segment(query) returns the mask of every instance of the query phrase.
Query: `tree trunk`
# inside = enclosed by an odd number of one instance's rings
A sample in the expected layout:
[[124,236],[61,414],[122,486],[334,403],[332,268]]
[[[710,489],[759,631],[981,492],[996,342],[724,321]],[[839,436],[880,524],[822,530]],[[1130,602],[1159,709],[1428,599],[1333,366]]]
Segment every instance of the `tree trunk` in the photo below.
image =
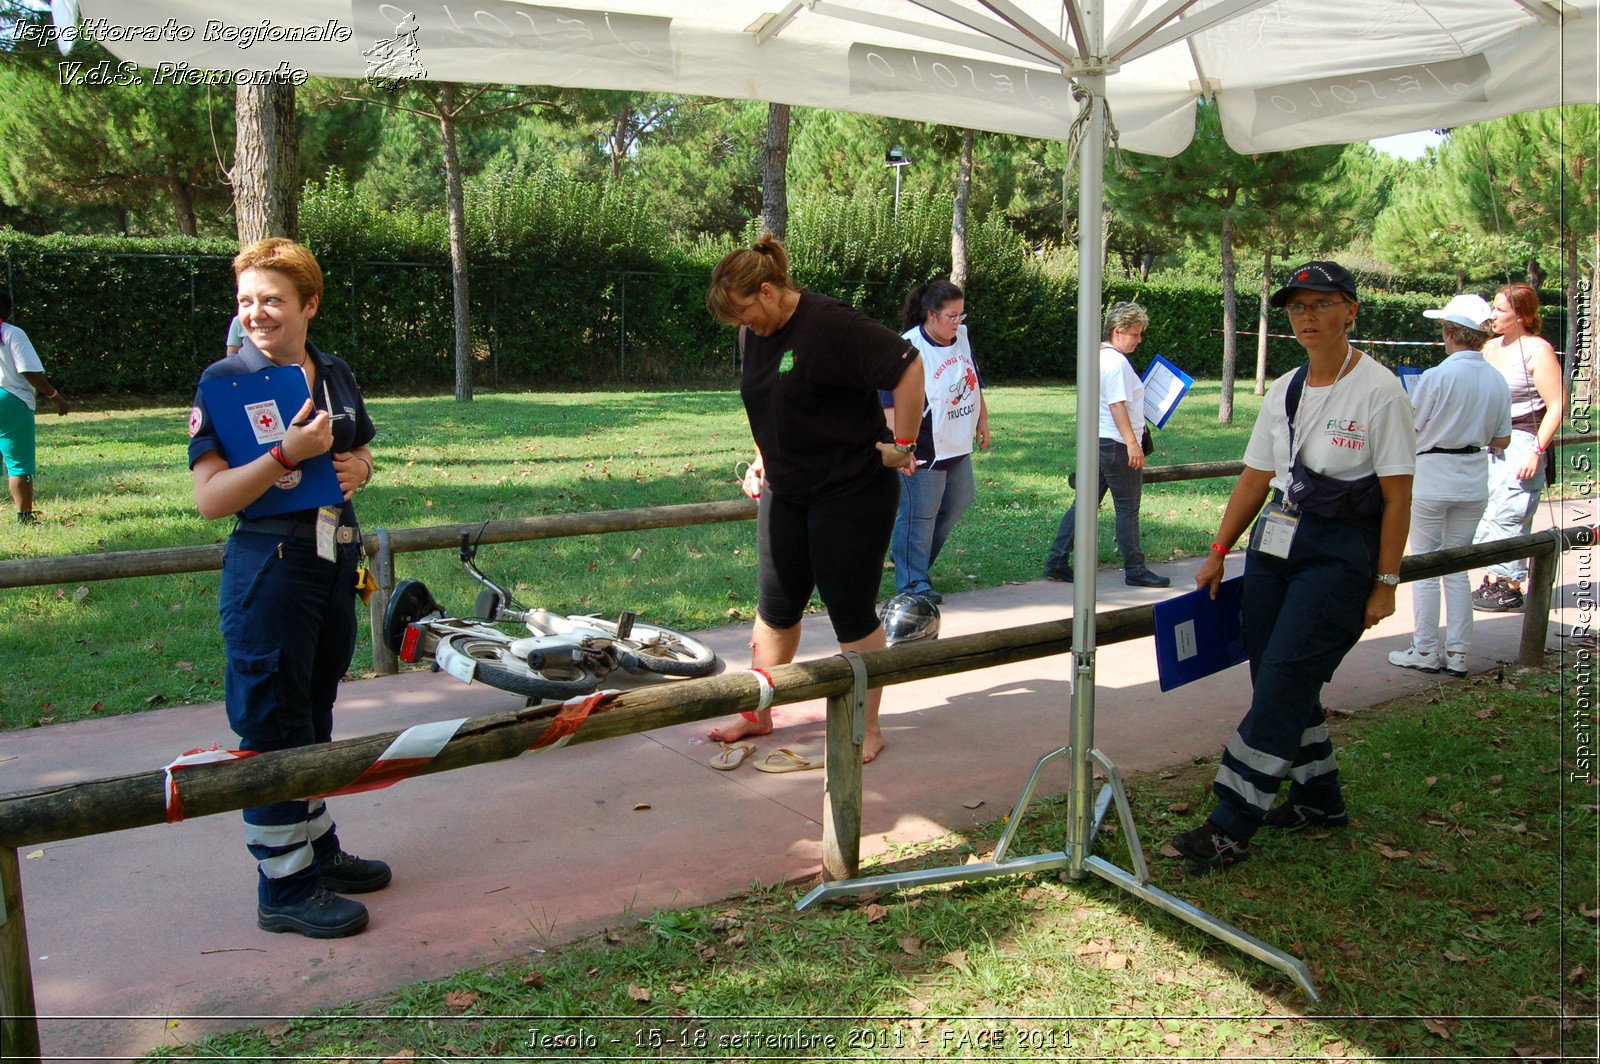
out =
[[236,130],[235,159],[230,178],[233,187],[238,240],[242,247],[271,235],[298,239],[297,187],[300,128],[296,110],[296,86],[286,78],[239,85],[236,90]]
[[1141,282],[1148,282],[1155,258],[1155,253],[1146,249],[1140,256],[1140,276]]
[[1231,424],[1233,416],[1233,396],[1236,374],[1237,344],[1237,313],[1235,265],[1231,211],[1224,210],[1222,214],[1221,251],[1224,295],[1224,319],[1222,376],[1219,406],[1219,423]]
[[1270,272],[1273,252],[1269,249],[1264,252],[1263,261],[1262,282],[1258,323],[1257,360],[1254,394],[1260,396],[1265,394],[1268,362],[1269,303],[1271,291],[1271,279]]
[[763,204],[762,211],[763,227],[781,241],[785,236],[788,210],[787,199],[787,162],[789,153],[791,109],[789,104],[770,103],[767,129],[762,151],[763,171]]
[[964,288],[967,283],[968,265],[967,230],[974,136],[973,129],[963,129],[958,169],[958,182],[952,217],[951,244],[951,280],[956,286]]
[[465,236],[463,183],[456,138],[456,95],[453,83],[440,83],[438,101],[447,190],[449,239],[454,309],[455,398],[459,403],[473,400],[468,263]]
[[170,166],[166,184],[176,222],[182,235],[189,237],[197,237],[197,224],[193,196],[189,181]]
[[631,117],[631,101],[625,101],[619,110],[614,121],[613,129],[608,145],[611,164],[611,175],[614,180],[620,178],[623,159],[626,155],[628,123]]
[[1467,275],[1464,269],[1458,268],[1456,272],[1457,286],[1458,294],[1465,293],[1467,285]]
[[1537,291],[1540,289],[1547,274],[1542,268],[1535,257],[1530,256],[1527,261],[1526,275],[1528,285]]

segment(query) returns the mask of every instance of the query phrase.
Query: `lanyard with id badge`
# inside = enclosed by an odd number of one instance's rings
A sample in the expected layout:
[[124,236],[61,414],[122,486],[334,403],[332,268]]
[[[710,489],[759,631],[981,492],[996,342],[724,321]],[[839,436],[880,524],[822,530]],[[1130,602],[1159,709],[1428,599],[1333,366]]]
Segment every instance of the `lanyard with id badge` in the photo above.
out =
[[[1299,453],[1307,434],[1303,432],[1296,434],[1295,427],[1305,378],[1309,369],[1308,365],[1298,370],[1290,383],[1286,397],[1286,413],[1290,437],[1290,486],[1282,493],[1283,501],[1268,500],[1252,532],[1249,548],[1282,559],[1289,557],[1295,535],[1298,531],[1301,515],[1299,506],[1294,501],[1305,493],[1306,487],[1297,475]],[[1347,346],[1347,354],[1333,382],[1318,408],[1319,414],[1331,399],[1332,391],[1348,368],[1355,349]]]

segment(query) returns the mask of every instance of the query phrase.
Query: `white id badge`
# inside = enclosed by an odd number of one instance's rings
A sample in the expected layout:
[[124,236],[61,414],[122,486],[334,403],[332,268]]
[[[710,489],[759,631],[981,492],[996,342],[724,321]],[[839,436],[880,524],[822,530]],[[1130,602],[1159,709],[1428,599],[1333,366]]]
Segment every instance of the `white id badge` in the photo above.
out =
[[332,507],[319,507],[316,520],[316,545],[318,557],[330,562],[337,560],[336,533],[339,521],[339,509]]
[[1298,526],[1299,514],[1275,502],[1269,502],[1255,526],[1251,544],[1251,549],[1287,560]]

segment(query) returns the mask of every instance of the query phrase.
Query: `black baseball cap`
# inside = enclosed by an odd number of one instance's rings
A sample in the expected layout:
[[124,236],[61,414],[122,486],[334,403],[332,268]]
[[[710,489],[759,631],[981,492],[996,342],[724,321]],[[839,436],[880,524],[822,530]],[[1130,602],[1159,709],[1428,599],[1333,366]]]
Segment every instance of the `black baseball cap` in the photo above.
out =
[[1293,290],[1300,289],[1323,292],[1342,292],[1353,301],[1358,300],[1354,279],[1347,270],[1333,262],[1315,260],[1306,263],[1289,272],[1283,284],[1269,299],[1271,307],[1280,308],[1284,306]]

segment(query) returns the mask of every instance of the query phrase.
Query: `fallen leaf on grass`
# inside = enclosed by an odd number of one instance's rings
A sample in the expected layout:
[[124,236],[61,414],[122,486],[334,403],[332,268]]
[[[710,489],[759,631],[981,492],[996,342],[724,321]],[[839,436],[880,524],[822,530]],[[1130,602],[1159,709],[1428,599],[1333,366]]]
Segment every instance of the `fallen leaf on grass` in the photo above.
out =
[[1390,848],[1383,844],[1379,843],[1374,845],[1374,850],[1387,860],[1395,860],[1409,858],[1413,855],[1407,850],[1395,850]]
[[735,931],[727,937],[725,941],[726,945],[731,948],[738,948],[742,946],[746,943],[746,937],[743,931]]
[[1491,719],[1499,715],[1494,708],[1487,708],[1476,712],[1472,715],[1477,719],[1484,720]]
[[1170,843],[1166,843],[1160,848],[1158,852],[1161,856],[1169,858],[1181,858],[1183,855],[1174,847]]
[[886,919],[888,912],[887,907],[883,905],[874,903],[870,904],[865,907],[865,914],[867,923],[872,924],[878,923]]
[[1544,907],[1536,907],[1536,908],[1522,914],[1520,918],[1523,923],[1531,923],[1536,922],[1541,919],[1544,914]]
[[1528,830],[1526,823],[1517,823],[1519,824],[1509,826],[1507,829],[1513,833],[1518,834],[1525,834]]
[[604,934],[604,939],[607,943],[616,944],[621,941],[621,935],[615,930],[608,928]]
[[1126,954],[1118,953],[1107,953],[1102,960],[1102,967],[1108,970],[1123,970],[1127,968],[1130,960]]
[[1082,956],[1107,953],[1109,948],[1105,943],[1099,942],[1090,942],[1075,949],[1075,955]]
[[649,1004],[652,1000],[652,994],[646,989],[630,983],[627,991],[630,998],[636,1002],[642,1004]]
[[103,701],[96,701],[90,708],[90,713],[99,713],[104,709],[104,705]]
[[1579,911],[1582,916],[1592,922],[1600,921],[1600,905],[1598,905],[1592,910],[1582,903],[1579,906]]
[[967,953],[963,950],[957,950],[944,955],[942,959],[948,964],[954,967],[965,967],[967,963]]
[[460,1048],[453,1043],[447,1042],[441,1047],[442,1051],[452,1056],[463,1057],[474,1056],[475,1054],[470,1051]]
[[1175,802],[1167,805],[1167,811],[1176,814],[1181,814],[1189,812],[1191,807],[1189,803],[1185,802]]
[[1567,974],[1567,982],[1575,985],[1584,981],[1588,974],[1584,966],[1580,964]]
[[456,990],[448,992],[445,1002],[448,1007],[456,1009],[466,1009],[475,1003],[479,996],[476,992],[468,990]]
[[921,999],[914,996],[903,1001],[908,1012],[915,1014],[919,1014],[925,1012],[928,1007],[927,1003]]
[[262,1035],[270,1040],[274,1040],[281,1039],[288,1031],[288,1023],[278,1023],[266,1026],[261,1029]]
[[405,1048],[398,1051],[391,1056],[384,1059],[382,1064],[399,1064],[399,1062],[415,1060],[417,1056],[416,1052],[409,1048]]
[[531,970],[524,975],[521,981],[522,985],[527,987],[540,988],[544,987],[545,983],[545,976],[541,970]]
[[706,961],[714,960],[717,956],[715,948],[710,946],[705,946],[698,950],[697,954],[701,960]]
[[1164,1045],[1170,1048],[1181,1048],[1183,1043],[1180,1037],[1176,1034],[1172,1033],[1167,1033],[1162,1040]]
[[1425,779],[1425,784],[1428,789],[1432,789],[1438,782],[1438,777],[1434,776],[1430,776]]
[[680,995],[687,992],[688,986],[683,982],[674,980],[669,982],[668,987],[669,992]]
[[1452,1037],[1449,1026],[1445,1021],[1431,1017],[1423,1018],[1423,1025],[1430,1032],[1443,1039],[1448,1040]]
[[1353,718],[1355,714],[1354,710],[1341,707],[1335,707],[1324,710],[1327,716],[1346,719]]
[[642,556],[643,552],[643,548],[638,548],[632,553],[630,560],[636,563]]
[[1489,783],[1494,786],[1498,786],[1503,784],[1505,779],[1504,775],[1497,774],[1489,776]]
[[175,663],[175,668],[181,671],[192,671],[194,667],[193,663],[188,661],[179,661]]
[[1456,953],[1447,949],[1443,953],[1444,958],[1453,963],[1465,963],[1469,962],[1470,958]]
[[922,952],[922,942],[917,936],[905,936],[898,939],[897,942],[901,950],[908,955],[915,957],[921,956]]

